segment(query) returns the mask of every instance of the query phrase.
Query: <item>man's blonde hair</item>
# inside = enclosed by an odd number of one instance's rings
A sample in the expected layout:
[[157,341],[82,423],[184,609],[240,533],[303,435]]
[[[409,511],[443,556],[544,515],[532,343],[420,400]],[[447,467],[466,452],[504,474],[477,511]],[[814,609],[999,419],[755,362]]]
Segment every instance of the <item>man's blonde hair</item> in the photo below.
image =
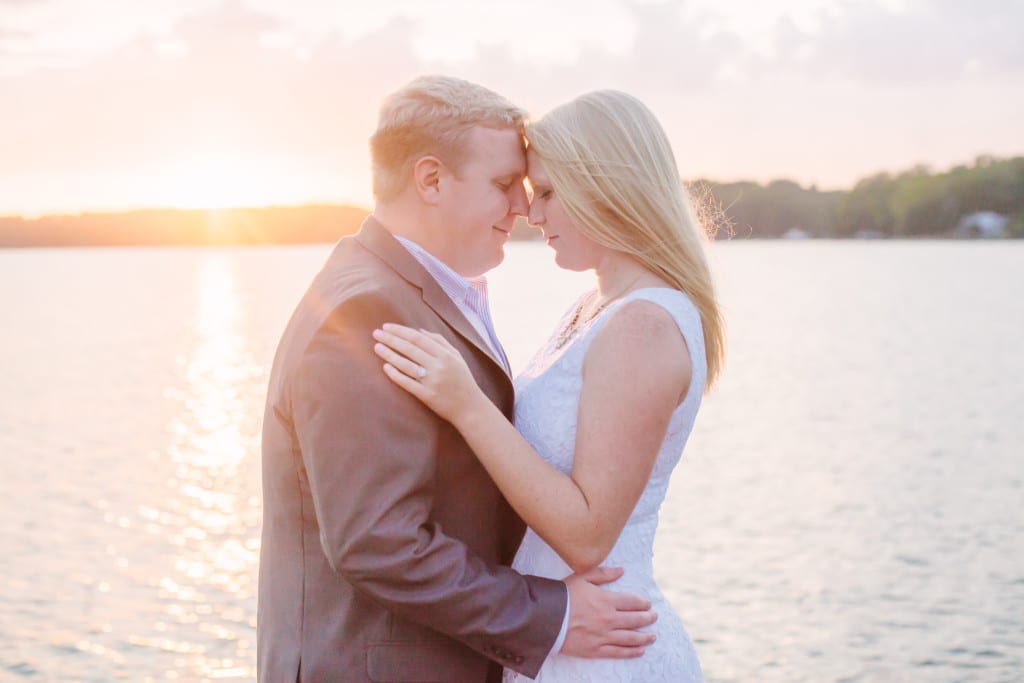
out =
[[724,362],[724,325],[704,250],[706,236],[682,183],[668,137],[651,111],[636,98],[618,91],[606,90],[589,93],[561,106],[526,127],[526,135],[530,149],[538,155],[562,205],[582,233],[596,243],[627,254],[689,296],[700,313],[704,333],[707,370],[707,389],[716,381]]
[[380,110],[378,128],[370,139],[374,197],[384,201],[393,199],[403,192],[416,161],[426,155],[435,156],[457,172],[466,155],[466,138],[475,126],[522,130],[527,113],[502,96],[482,86],[457,78],[445,76],[424,76],[414,80],[385,99]]

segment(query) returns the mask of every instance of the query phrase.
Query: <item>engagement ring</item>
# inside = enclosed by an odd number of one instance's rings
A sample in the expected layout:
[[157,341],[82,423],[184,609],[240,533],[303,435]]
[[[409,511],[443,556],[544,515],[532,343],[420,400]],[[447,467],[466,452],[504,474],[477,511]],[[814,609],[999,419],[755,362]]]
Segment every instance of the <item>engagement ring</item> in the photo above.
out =
[[421,379],[425,378],[427,374],[427,371],[425,367],[419,366],[417,374],[418,374],[418,378]]

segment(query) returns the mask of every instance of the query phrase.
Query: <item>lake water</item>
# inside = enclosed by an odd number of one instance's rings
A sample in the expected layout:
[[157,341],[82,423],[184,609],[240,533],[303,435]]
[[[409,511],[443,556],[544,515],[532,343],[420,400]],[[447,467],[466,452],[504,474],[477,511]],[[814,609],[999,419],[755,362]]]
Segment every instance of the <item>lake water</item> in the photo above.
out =
[[[659,580],[691,631],[709,681],[1024,681],[1024,242],[807,242],[715,243],[711,253],[730,329],[729,361],[720,388],[707,398],[664,507],[654,560]],[[225,249],[85,249],[0,251],[0,463],[0,681],[245,680],[254,677],[256,578],[260,530],[259,433],[268,366],[284,323],[329,246]],[[558,272],[542,244],[514,244],[491,280],[494,316],[515,368],[545,339],[563,309],[590,283],[589,276]]]

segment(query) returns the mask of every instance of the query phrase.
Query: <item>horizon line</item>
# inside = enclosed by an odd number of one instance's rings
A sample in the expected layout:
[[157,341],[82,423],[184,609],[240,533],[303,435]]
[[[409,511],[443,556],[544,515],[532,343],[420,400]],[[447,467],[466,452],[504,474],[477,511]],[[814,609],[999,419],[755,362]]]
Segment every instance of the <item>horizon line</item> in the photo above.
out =
[[[318,207],[351,208],[372,212],[373,202],[368,205],[340,200],[314,199],[300,204],[274,203],[259,205],[242,205],[236,204],[208,206],[124,205],[117,207],[99,207],[39,212],[26,212],[0,213],[0,219],[17,219],[32,221],[46,218],[73,217],[101,214],[122,214],[136,212],[159,211],[201,212],[243,210],[295,209]],[[922,168],[926,169],[929,175],[942,175],[961,167],[974,168],[982,159],[996,162],[1007,161],[1024,157],[1021,153],[1002,156],[989,153],[979,153],[968,161],[955,163],[943,168],[935,168],[924,161],[897,171],[881,170],[863,176],[844,187],[825,188],[814,182],[801,182],[785,176],[762,181],[753,179],[717,180],[705,177],[681,179],[684,184],[704,183],[716,185],[750,184],[766,187],[779,182],[790,182],[805,190],[826,193],[851,191],[864,180],[881,176],[895,178]]]

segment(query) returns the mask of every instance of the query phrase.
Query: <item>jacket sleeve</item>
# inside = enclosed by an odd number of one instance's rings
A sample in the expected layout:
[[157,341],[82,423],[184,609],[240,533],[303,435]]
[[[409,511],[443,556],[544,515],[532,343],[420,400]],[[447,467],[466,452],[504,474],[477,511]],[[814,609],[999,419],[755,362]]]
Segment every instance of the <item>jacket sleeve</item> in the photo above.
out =
[[307,472],[324,551],[332,568],[361,592],[398,615],[458,639],[485,656],[529,675],[535,675],[557,638],[566,608],[567,592],[563,582],[519,574],[507,567],[487,565],[461,542],[447,536],[428,519],[436,493],[434,480],[439,430],[444,426],[440,418],[385,377],[373,348],[372,330],[386,321],[402,321],[394,306],[381,296],[365,295],[348,300],[335,309],[315,334],[298,365],[290,392],[294,425]]

